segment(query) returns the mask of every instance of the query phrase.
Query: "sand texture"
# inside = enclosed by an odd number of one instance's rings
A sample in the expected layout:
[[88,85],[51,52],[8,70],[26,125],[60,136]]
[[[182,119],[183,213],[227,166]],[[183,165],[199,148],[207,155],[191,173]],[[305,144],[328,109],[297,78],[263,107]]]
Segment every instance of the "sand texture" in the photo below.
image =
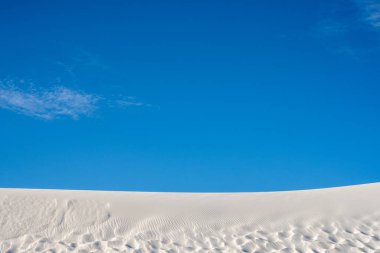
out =
[[61,253],[66,252],[195,252],[287,252],[306,253],[339,252],[380,252],[380,183],[356,186],[316,190],[260,193],[161,193],[43,190],[17,189],[0,189],[0,253],[39,252]]

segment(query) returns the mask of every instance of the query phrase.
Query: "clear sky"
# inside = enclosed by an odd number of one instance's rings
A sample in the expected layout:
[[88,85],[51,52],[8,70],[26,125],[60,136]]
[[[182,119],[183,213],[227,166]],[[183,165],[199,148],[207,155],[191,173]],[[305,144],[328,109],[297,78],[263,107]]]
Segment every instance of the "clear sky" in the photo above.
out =
[[380,0],[245,1],[241,0],[163,1],[128,0],[118,1],[3,1],[0,7],[0,187],[159,191],[268,191],[328,187],[380,181]]

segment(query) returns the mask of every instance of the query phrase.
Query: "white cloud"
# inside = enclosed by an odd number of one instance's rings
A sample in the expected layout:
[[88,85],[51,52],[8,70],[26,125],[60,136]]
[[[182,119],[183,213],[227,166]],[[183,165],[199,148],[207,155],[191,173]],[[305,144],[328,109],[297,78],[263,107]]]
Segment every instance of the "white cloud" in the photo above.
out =
[[64,117],[68,117],[73,119],[77,119],[82,116],[90,115],[95,109],[100,98],[94,95],[71,89],[64,87],[57,87],[48,90],[22,89],[12,85],[4,85],[0,84],[0,108],[7,109],[22,114],[37,118],[48,120]]

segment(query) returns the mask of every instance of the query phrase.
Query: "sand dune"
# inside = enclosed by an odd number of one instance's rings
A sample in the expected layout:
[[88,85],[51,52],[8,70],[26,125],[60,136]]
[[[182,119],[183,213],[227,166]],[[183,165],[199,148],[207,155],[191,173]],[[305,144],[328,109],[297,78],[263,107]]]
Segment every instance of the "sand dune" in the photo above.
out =
[[12,189],[0,189],[0,253],[37,252],[137,252],[295,252],[299,253],[336,252],[380,252],[380,183],[356,186],[316,190],[286,192],[215,194],[115,192]]

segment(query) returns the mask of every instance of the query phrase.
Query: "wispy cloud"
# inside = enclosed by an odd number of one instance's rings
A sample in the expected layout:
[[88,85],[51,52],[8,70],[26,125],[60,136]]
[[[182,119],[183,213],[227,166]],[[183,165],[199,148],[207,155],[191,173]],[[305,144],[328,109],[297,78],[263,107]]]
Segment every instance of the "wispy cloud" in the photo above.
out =
[[101,72],[109,68],[101,59],[99,55],[90,52],[80,48],[75,48],[71,54],[60,57],[60,59],[54,61],[54,65],[60,67],[55,70],[59,72],[62,71],[60,74],[60,79],[66,79],[73,83],[77,83],[81,73],[85,69],[90,69],[93,71]]
[[350,31],[350,26],[336,20],[329,18],[327,18],[320,21],[314,28],[312,33],[313,37],[317,38],[327,50],[334,53],[346,55],[352,57],[356,55],[356,51],[348,38]]
[[359,6],[362,10],[364,18],[365,21],[374,28],[379,29],[380,29],[380,0],[357,0],[357,2]]
[[71,89],[64,87],[56,87],[48,90],[38,89],[22,89],[13,85],[8,85],[0,84],[0,108],[6,109],[15,112],[37,118],[48,120],[64,117],[75,119],[89,115],[94,111],[100,98],[98,96],[80,91]]
[[62,86],[56,86],[52,88],[36,88],[36,84],[23,81],[25,80],[0,82],[0,109],[4,109],[28,116],[40,119],[49,120],[64,118],[79,119],[80,117],[92,115],[98,108],[103,107],[124,109],[132,107],[149,107],[153,105],[145,103],[138,100],[133,96],[129,96],[125,97],[120,95],[116,98],[109,98]]
[[351,0],[344,3],[342,2],[337,3],[333,1],[334,4],[327,4],[321,12],[322,13],[320,21],[316,25],[313,30],[313,36],[319,39],[328,50],[336,53],[360,60],[365,59],[364,57],[371,56],[375,53],[380,52],[379,40],[380,24],[380,0]]
[[119,107],[140,107],[145,106],[150,107],[151,105],[152,104],[145,103],[137,100],[136,97],[130,96],[127,97],[122,99],[118,99],[114,101],[114,104]]

